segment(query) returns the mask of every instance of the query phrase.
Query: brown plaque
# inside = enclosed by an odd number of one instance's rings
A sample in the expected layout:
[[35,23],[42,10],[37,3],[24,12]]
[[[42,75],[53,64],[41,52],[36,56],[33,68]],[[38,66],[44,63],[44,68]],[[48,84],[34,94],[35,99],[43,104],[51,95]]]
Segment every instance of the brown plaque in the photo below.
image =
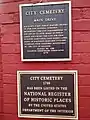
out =
[[17,81],[18,91],[18,115],[19,117],[32,118],[47,118],[66,119],[77,119],[78,117],[78,92],[77,75],[77,71],[67,71],[63,70],[65,71],[18,71],[17,74]]
[[48,3],[30,4],[21,4],[20,7],[20,27],[21,45],[21,57],[22,61],[70,61],[71,59],[71,20],[71,2],[69,1],[65,1],[63,2],[52,2]]

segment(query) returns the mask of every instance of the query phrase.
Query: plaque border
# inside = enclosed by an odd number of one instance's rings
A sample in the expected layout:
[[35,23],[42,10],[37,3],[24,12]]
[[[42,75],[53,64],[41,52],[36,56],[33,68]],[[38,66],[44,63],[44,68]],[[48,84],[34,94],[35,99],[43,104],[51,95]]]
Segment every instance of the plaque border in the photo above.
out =
[[[18,117],[23,118],[42,118],[57,119],[69,119],[78,120],[78,71],[76,70],[44,70],[46,71],[42,70],[44,71],[36,70],[34,71],[17,71],[17,87],[18,101]],[[35,114],[37,115],[33,114],[21,114],[21,85],[20,78],[20,74],[41,74],[39,75],[44,74],[74,74],[74,94],[75,92],[74,97],[74,106],[75,116],[71,116],[59,115],[39,115]]]
[[[71,61],[72,59],[72,37],[71,32],[72,28],[71,19],[71,1],[62,1],[60,2],[48,2],[44,3],[30,4],[19,4],[19,11],[20,15],[19,13],[20,17],[20,37],[21,51],[21,61]],[[25,6],[32,6],[43,5],[56,4],[64,4],[67,3],[69,4],[69,57],[67,58],[63,58],[61,59],[57,58],[53,59],[55,58],[48,59],[44,58],[46,59],[25,59],[23,55],[23,43],[22,30],[22,7]]]

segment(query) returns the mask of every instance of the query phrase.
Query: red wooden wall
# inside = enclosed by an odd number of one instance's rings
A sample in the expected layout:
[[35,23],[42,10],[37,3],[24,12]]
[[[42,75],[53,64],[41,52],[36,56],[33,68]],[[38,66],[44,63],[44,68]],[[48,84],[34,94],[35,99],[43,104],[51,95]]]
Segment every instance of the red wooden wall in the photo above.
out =
[[17,90],[16,81],[17,83],[16,76],[16,71],[19,70],[44,70],[48,69],[53,70],[70,69],[71,70],[75,69],[79,71],[79,119],[77,120],[90,120],[90,0],[71,0],[72,2],[72,32],[73,54],[73,58],[71,62],[31,62],[25,63],[21,62],[20,57],[20,41],[19,20],[19,4],[24,3],[32,3],[43,2],[54,1],[52,0],[0,0],[0,120],[27,120],[25,119],[21,119],[17,117]]

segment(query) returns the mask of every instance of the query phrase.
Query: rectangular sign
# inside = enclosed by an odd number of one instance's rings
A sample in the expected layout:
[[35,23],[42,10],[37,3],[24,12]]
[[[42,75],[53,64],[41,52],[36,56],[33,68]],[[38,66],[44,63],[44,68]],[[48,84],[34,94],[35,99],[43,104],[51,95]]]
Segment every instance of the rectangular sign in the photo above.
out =
[[17,78],[18,96],[18,115],[19,117],[32,118],[45,118],[64,119],[77,119],[78,117],[78,92],[77,75],[77,71],[71,71],[67,70],[69,71],[18,71],[17,74]]
[[21,4],[20,7],[20,27],[21,45],[21,57],[22,61],[70,61],[71,59],[71,3],[70,1],[67,1],[63,2],[52,2],[48,3],[30,4]]

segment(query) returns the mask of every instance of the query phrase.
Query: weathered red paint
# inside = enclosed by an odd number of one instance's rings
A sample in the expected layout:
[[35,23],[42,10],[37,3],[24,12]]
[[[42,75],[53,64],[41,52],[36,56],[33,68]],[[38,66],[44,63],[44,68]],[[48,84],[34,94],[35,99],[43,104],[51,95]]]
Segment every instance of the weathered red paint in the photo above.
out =
[[[21,119],[17,117],[17,88],[16,81],[17,83],[16,75],[16,71],[19,70],[62,70],[66,69],[71,70],[75,69],[79,71],[79,99],[79,119],[77,120],[90,120],[90,0],[71,0],[72,2],[72,39],[73,43],[72,50],[73,51],[72,56],[72,61],[70,62],[32,62],[24,63],[26,62],[21,62],[20,43],[20,33],[19,26],[20,28],[19,21],[19,4],[24,3],[36,3],[41,1],[39,0],[1,0],[0,3],[0,120],[27,120],[25,119]],[[55,2],[56,0],[46,0],[42,0],[42,2],[50,2],[54,1]],[[60,1],[61,0],[57,0],[58,1]],[[27,119],[30,120],[32,119]]]

